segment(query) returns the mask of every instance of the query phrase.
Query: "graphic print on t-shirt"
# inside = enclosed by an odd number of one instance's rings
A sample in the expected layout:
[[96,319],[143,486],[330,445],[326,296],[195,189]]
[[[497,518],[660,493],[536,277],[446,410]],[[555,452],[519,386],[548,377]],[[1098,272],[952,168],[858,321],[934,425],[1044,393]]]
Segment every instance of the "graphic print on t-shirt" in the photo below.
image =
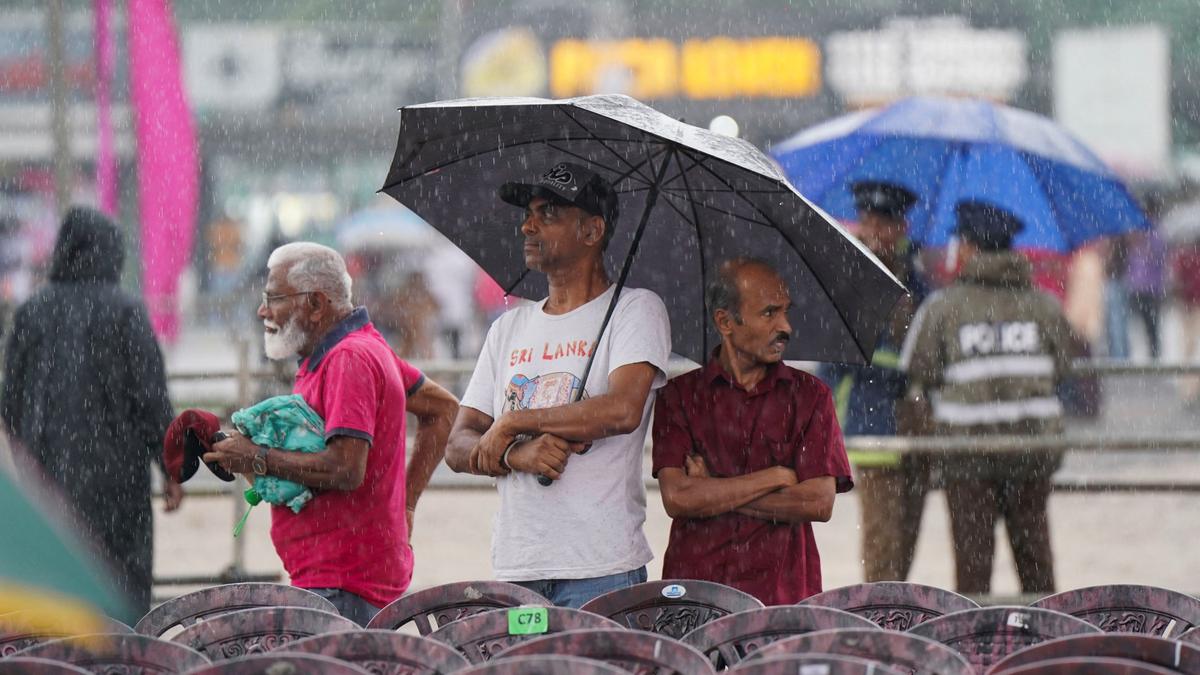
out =
[[[574,402],[576,395],[583,382],[571,372],[553,372],[529,378],[521,374],[515,374],[506,387],[502,413],[517,410],[546,408],[564,405]],[[588,398],[585,391],[583,398]]]

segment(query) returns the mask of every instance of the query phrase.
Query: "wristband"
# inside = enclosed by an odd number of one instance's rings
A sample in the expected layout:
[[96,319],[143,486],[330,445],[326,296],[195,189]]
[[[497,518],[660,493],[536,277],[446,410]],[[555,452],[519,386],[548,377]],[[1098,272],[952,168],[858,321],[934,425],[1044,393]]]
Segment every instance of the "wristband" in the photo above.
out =
[[513,468],[509,464],[507,459],[509,454],[514,448],[518,444],[523,442],[527,439],[522,436],[516,436],[508,445],[502,454],[500,463],[502,467],[509,471],[513,471]]

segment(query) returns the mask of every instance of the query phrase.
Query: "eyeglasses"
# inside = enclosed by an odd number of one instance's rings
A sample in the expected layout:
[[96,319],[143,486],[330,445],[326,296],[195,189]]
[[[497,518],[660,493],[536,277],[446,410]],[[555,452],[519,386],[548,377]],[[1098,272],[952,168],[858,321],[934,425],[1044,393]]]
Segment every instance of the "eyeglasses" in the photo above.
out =
[[283,294],[270,295],[266,291],[262,291],[262,305],[269,306],[276,301],[294,296],[311,294],[314,291],[305,291]]

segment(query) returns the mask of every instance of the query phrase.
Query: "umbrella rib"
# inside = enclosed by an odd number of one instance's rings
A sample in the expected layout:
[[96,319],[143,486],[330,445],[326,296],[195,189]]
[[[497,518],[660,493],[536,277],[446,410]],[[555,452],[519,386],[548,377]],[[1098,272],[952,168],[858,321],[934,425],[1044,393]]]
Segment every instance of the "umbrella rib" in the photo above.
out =
[[648,192],[652,187],[648,185],[645,185],[622,190],[619,189],[615,191],[619,194],[634,194],[642,192]]
[[[586,163],[591,164],[594,162],[582,154],[568,150],[555,144],[559,141],[546,141],[548,146],[557,151],[570,156]],[[620,173],[612,183],[615,184],[628,178],[632,175],[632,172]],[[645,165],[645,161],[635,165],[631,165],[635,171]],[[648,183],[643,183],[642,188],[648,190],[650,186]],[[608,146],[601,142],[601,144],[608,150]]]
[[[518,141],[506,144],[502,144],[451,158],[445,161],[423,169],[418,173],[414,173],[398,180],[384,185],[380,190],[387,190],[409,181],[464,161],[488,154],[535,144],[548,144],[558,142],[578,141],[578,138],[540,138]],[[595,140],[603,144],[610,142],[624,142],[633,143],[637,142],[629,139],[615,138],[609,139],[593,136],[591,140]],[[605,145],[606,149],[616,153]]]
[[663,202],[670,208],[686,222],[695,226],[695,225],[685,212],[679,207],[674,204],[669,200]]
[[[707,305],[706,288],[706,259],[704,245],[704,238],[696,202],[691,190],[687,177],[687,170],[691,168],[684,169],[680,161],[678,149],[674,149],[676,161],[680,168],[680,176],[688,196],[688,201],[691,206],[692,216],[691,223],[695,230],[698,244],[700,275],[700,291],[702,312],[701,325],[702,353],[704,359],[708,357],[708,331],[705,322],[707,318],[709,309]],[[665,202],[674,207],[669,199]],[[694,158],[689,156],[688,159],[692,159],[695,166]]]
[[[647,158],[636,164],[632,164],[626,160],[625,163],[630,165],[630,171],[619,173],[615,179],[611,181],[614,185],[623,181],[631,177],[657,155],[649,154]],[[594,162],[581,154],[570,151],[553,144],[557,141],[548,141],[547,144],[555,150],[571,156],[590,164]],[[635,190],[648,190],[652,188],[649,183],[644,183]],[[603,146],[608,150],[608,146]],[[667,150],[664,148],[663,153]]]
[[[631,165],[632,171],[621,174],[620,173],[614,183],[622,181],[631,176],[634,171],[638,171],[642,167],[653,160],[657,156],[653,153],[649,153],[644,160],[635,165]],[[669,146],[664,148],[659,155],[665,155],[669,150]],[[654,187],[650,184],[647,184],[642,188],[648,191]]]
[[631,169],[630,173],[625,174],[622,180],[630,175],[634,172],[638,173],[639,177],[643,183],[648,185],[653,182],[653,177],[648,176],[641,174],[641,168],[649,158],[640,163],[635,165],[619,153],[607,145],[608,140],[601,139],[595,134],[593,130],[576,118],[568,108],[561,107],[557,109],[595,141],[599,141],[602,147],[620,162],[624,164]]
[[[869,365],[871,361],[873,354],[867,354],[864,346],[855,333],[843,311],[837,303],[823,281],[797,247],[794,241],[780,228],[772,224],[779,233],[797,254],[824,293],[858,349],[859,353],[863,355]],[[758,213],[770,222],[770,217],[751,201],[734,189],[726,179],[715,172],[709,167],[698,161],[697,166],[701,167],[730,190],[736,196],[746,203]]]
[[[918,243],[926,243],[934,233],[934,223],[936,223],[943,195],[947,193],[945,184],[957,158],[966,144],[955,143],[950,145],[950,151],[946,153],[937,173],[935,201],[929,201],[928,217],[925,219],[923,237],[919,239],[913,236],[911,224],[909,228],[909,238]],[[953,210],[953,203],[950,209]]]
[[[1046,202],[1055,223],[1062,223],[1066,222],[1055,199],[1051,198],[1051,194],[1048,183],[1048,174],[1044,175],[1035,162],[1041,159],[1032,153],[1027,153],[1032,156],[1033,162],[1026,160],[1025,164],[1046,198]],[[1070,252],[1075,250],[1087,241],[1075,241],[1079,238],[1074,233],[1070,233],[1072,241],[1067,241],[1067,233],[1062,225],[1057,230],[1063,235],[1064,242]],[[1101,234],[1097,236],[1105,236]]]
[[[726,189],[708,188],[695,188],[689,189],[685,187],[684,189],[676,188],[670,188],[663,191],[685,192],[689,194],[696,193],[720,193],[722,194],[730,192]],[[784,190],[753,189],[740,190],[744,194],[788,194]]]
[[[746,222],[767,227],[774,227],[773,223],[752,218],[730,211],[706,204],[700,204],[700,207],[724,215]],[[670,198],[681,199],[686,198],[679,194],[665,194]]]
[[[565,115],[574,122],[590,136],[595,140],[600,141],[603,147],[623,162],[632,166],[630,162],[614,150],[605,144],[613,140],[628,142],[636,142],[648,145],[656,144],[648,140],[634,141],[627,139],[601,139],[594,134],[590,129],[574,116],[567,107],[557,108]],[[638,129],[643,133],[661,140],[656,142],[670,148],[679,145],[671,140],[663,137],[656,133]],[[659,181],[658,186],[660,190],[665,186],[679,179],[682,174],[683,170],[681,165],[681,174],[674,176],[669,179]],[[689,153],[687,157],[697,164],[703,163]],[[641,176],[648,185],[651,181],[644,176]],[[637,171],[640,166],[634,167],[633,170]],[[705,159],[710,158],[705,155]],[[678,156],[676,158],[678,162]]]

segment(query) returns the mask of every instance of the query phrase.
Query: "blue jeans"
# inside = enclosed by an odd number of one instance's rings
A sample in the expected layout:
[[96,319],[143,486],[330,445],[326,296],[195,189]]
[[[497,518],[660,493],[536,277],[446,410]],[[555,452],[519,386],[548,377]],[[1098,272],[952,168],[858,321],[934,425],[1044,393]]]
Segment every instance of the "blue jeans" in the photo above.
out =
[[606,576],[580,579],[558,579],[523,581],[514,583],[539,593],[551,601],[555,606],[578,608],[592,599],[610,591],[628,587],[647,581],[647,568],[643,566],[638,569]]
[[342,589],[332,588],[312,588],[306,589],[330,601],[341,615],[365,627],[374,616],[381,609],[369,603],[362,597]]

